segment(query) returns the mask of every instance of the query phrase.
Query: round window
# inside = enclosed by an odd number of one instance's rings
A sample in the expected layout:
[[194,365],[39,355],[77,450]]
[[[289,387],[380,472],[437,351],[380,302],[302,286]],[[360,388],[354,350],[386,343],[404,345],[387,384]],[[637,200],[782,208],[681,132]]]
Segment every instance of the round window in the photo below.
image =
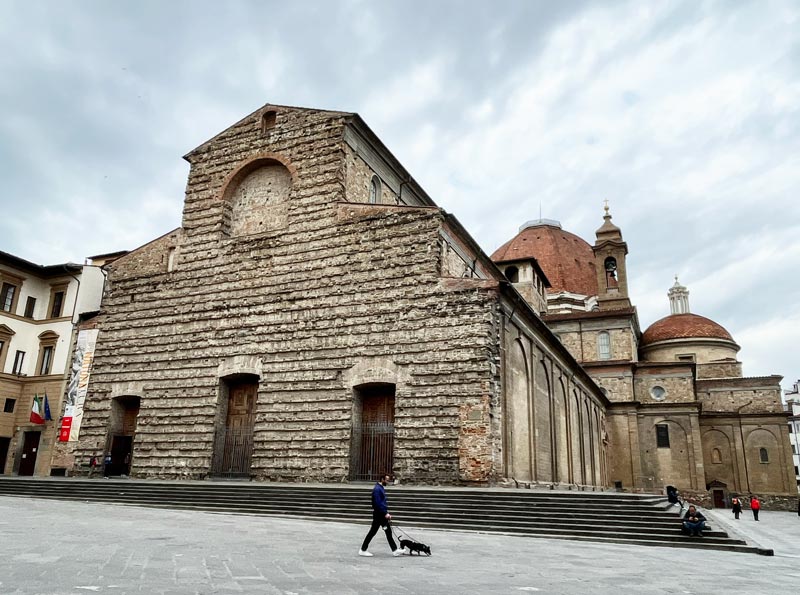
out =
[[662,401],[666,398],[667,394],[666,390],[662,387],[657,385],[658,386],[653,386],[650,390],[651,397],[655,400]]

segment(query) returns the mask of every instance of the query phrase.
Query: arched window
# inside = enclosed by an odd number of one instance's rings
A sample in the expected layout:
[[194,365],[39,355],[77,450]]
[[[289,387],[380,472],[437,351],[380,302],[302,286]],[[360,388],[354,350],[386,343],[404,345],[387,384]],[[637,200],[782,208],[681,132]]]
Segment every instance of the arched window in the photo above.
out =
[[711,453],[711,457],[712,463],[717,464],[722,463],[721,451],[717,448],[714,448]]
[[603,331],[598,334],[598,358],[601,360],[606,360],[611,359],[611,351],[610,336],[608,332]]
[[381,196],[381,185],[380,180],[377,176],[373,176],[371,180],[370,187],[369,202],[372,204],[377,204],[381,202],[380,198]]
[[759,450],[760,462],[763,463],[769,463],[769,457],[768,450],[765,448],[760,448]]
[[510,266],[505,269],[505,275],[511,283],[519,283],[519,269],[515,266]]

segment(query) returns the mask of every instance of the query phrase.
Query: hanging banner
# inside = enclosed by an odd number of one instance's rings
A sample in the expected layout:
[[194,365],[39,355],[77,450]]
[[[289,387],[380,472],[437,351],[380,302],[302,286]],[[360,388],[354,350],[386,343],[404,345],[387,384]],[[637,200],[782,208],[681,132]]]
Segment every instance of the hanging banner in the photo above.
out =
[[65,398],[65,409],[60,428],[58,441],[64,442],[77,441],[83,414],[84,403],[87,391],[98,331],[97,329],[79,331],[71,369],[71,374]]

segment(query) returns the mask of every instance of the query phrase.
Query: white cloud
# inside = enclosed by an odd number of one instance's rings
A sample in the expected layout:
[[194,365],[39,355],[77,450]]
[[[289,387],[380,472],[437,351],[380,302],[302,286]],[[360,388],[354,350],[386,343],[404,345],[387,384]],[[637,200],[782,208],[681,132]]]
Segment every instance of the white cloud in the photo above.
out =
[[[0,94],[0,176],[5,181],[0,206],[19,215],[0,220],[1,249],[41,262],[79,260],[87,254],[137,246],[179,224],[187,167],[179,157],[266,102],[358,111],[438,203],[457,216],[489,253],[515,234],[521,222],[540,216],[562,220],[565,228],[592,242],[606,197],[630,247],[631,289],[644,327],[668,312],[666,293],[676,272],[692,292],[693,309],[726,325],[742,345],[745,370],[799,377],[800,366],[790,361],[785,320],[796,323],[800,305],[800,236],[796,206],[800,177],[800,6],[795,2],[634,2],[581,4],[510,2],[501,11],[477,2],[452,10],[431,2],[379,3],[351,0],[343,4],[309,3],[265,7],[260,3],[216,4],[188,12],[166,6],[127,8],[100,2],[68,14],[54,6],[13,5],[0,21],[0,76],[11,83]],[[38,23],[34,36],[25,25]]]

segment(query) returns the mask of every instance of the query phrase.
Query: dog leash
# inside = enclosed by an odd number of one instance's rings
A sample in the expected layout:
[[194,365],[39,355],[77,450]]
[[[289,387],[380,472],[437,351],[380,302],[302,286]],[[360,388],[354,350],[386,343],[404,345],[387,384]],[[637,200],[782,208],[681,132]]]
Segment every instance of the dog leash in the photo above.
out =
[[[393,529],[395,529],[401,534],[410,540],[419,543],[419,541],[410,535],[405,531],[394,523],[393,521],[391,525]],[[399,540],[401,536],[402,535],[396,534],[395,535],[398,539]]]

